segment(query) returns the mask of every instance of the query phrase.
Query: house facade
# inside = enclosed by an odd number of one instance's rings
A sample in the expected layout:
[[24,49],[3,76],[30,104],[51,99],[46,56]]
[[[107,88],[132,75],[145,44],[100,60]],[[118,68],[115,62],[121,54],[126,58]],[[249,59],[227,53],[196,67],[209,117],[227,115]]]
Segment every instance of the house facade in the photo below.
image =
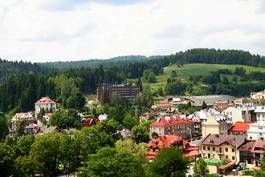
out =
[[265,140],[265,122],[260,121],[255,123],[254,123],[250,125],[249,124],[249,128],[247,132],[247,136],[249,140]]
[[182,118],[175,116],[167,116],[159,118],[150,125],[150,135],[151,137],[153,133],[157,133],[159,136],[170,135],[177,135],[183,139],[188,139],[192,137],[193,137],[194,128],[193,123],[193,122],[187,119]]
[[207,160],[207,159],[216,160],[224,160],[229,162],[232,161],[236,164],[240,161],[238,148],[246,142],[246,136],[244,135],[238,135],[218,134],[210,134],[202,140],[200,148],[200,153],[203,158]]
[[239,150],[240,152],[240,161],[245,163],[248,167],[260,167],[261,165],[261,161],[264,157],[265,147],[265,141],[260,141],[260,140],[258,141],[249,141],[245,143],[245,144],[241,146]]
[[32,124],[32,123],[36,122],[36,119],[34,117],[32,112],[27,112],[23,113],[17,113],[12,117],[11,122],[11,127],[14,132],[16,130],[19,123],[23,121],[27,124],[26,125]]
[[215,134],[228,133],[228,130],[230,126],[230,124],[229,124],[224,120],[216,120],[213,116],[209,116],[207,120],[208,121],[203,122],[202,125],[202,136],[203,138],[209,135],[210,134]]
[[262,122],[260,121],[265,122],[265,106],[257,106],[256,105],[254,113],[255,111],[256,115],[257,122]]
[[242,108],[238,106],[231,106],[229,107],[228,107],[222,111],[222,114],[226,116],[230,121],[234,123],[237,122],[244,122],[244,120],[242,114]]
[[260,101],[265,100],[265,89],[264,91],[256,92],[252,92],[250,95],[251,99]]
[[57,107],[56,106],[56,102],[51,99],[48,97],[43,97],[35,103],[35,113],[36,115],[40,113],[42,109],[43,110],[46,112],[52,112],[56,111]]

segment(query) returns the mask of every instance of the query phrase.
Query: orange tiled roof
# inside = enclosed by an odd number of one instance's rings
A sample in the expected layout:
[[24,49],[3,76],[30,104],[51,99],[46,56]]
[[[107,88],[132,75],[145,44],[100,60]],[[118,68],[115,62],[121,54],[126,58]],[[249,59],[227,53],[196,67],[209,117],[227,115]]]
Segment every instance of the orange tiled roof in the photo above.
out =
[[232,127],[230,130],[230,131],[235,132],[247,132],[249,128],[249,125],[253,123],[249,122],[236,122]]
[[48,104],[52,104],[56,102],[54,101],[48,97],[42,97],[41,99],[36,102],[37,103]]

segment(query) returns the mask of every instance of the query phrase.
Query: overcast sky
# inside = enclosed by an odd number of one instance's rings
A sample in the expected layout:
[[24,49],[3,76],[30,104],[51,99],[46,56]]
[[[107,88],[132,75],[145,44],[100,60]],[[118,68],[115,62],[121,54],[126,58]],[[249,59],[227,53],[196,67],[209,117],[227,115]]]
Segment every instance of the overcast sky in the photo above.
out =
[[193,48],[201,48],[242,49],[257,54],[265,55],[265,0],[0,0],[0,57],[10,60],[24,60],[36,62],[66,60],[76,60],[96,58],[107,58],[124,55],[153,55],[170,54],[182,50]]

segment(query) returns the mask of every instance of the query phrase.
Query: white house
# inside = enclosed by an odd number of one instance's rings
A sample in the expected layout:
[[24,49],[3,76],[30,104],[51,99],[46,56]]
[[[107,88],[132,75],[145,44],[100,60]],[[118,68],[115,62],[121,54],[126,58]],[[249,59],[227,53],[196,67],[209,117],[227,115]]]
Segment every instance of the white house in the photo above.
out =
[[57,107],[56,109],[56,102],[54,101],[48,97],[44,97],[42,98],[35,103],[35,114],[39,114],[42,109],[46,112],[52,112],[56,111]]
[[209,117],[210,116],[211,116],[217,120],[218,121],[224,121],[222,120],[230,121],[226,119],[228,118],[227,117],[214,109],[205,109],[194,113],[192,117],[192,120],[195,121],[206,122]]
[[242,114],[242,107],[236,106],[231,106],[227,108],[221,113],[225,116],[232,122],[234,123],[237,122],[244,122],[244,120]]
[[262,122],[257,122],[249,125],[249,128],[247,132],[247,136],[249,140],[265,140],[265,122],[261,121]]
[[250,125],[247,133],[248,135],[248,139],[259,140],[265,140],[265,106],[256,106],[254,111],[256,114],[257,122]]
[[252,99],[257,100],[265,100],[265,89],[264,91],[256,92],[252,92],[250,96],[251,96]]
[[254,111],[256,114],[257,122],[263,121],[264,123],[265,121],[265,106],[256,106],[255,111]]

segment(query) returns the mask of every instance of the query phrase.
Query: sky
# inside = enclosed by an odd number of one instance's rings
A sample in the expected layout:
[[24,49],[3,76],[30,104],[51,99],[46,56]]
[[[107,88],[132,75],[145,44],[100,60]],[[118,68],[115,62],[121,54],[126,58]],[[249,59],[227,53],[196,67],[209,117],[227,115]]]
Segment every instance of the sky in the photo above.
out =
[[254,54],[265,55],[265,0],[0,0],[0,58],[11,60],[22,60],[36,62],[74,60],[82,60],[96,58],[102,59],[126,55],[166,55],[193,48],[239,49],[249,51]]

